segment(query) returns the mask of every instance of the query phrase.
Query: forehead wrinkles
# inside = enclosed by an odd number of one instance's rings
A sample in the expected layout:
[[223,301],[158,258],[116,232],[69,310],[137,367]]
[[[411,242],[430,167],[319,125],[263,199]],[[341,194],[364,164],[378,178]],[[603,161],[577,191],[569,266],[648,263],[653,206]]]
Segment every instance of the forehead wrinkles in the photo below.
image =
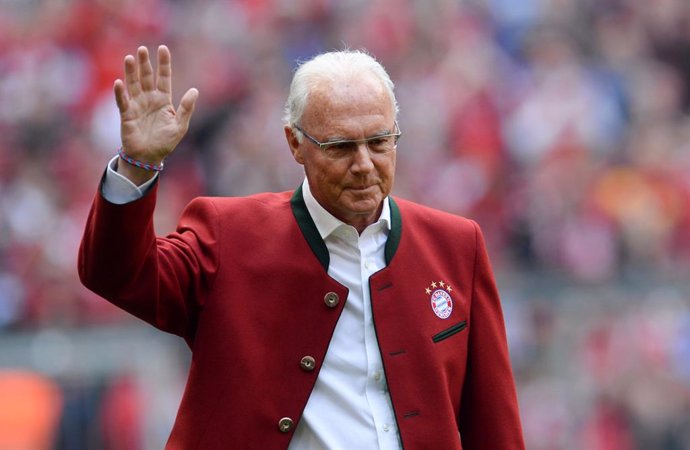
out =
[[392,103],[388,93],[381,81],[373,75],[367,74],[354,76],[345,76],[334,79],[323,79],[314,85],[307,98],[307,102],[303,117],[305,125],[310,125],[314,127],[331,126],[332,119],[357,117],[358,116],[380,116],[393,115]]

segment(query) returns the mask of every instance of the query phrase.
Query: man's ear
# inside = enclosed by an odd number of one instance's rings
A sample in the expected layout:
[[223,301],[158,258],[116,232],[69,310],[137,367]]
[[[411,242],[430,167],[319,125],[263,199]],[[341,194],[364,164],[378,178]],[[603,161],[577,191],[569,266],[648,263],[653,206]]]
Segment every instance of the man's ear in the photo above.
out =
[[302,165],[304,164],[304,160],[302,152],[302,148],[295,131],[290,126],[286,125],[284,128],[285,135],[292,154],[295,161]]

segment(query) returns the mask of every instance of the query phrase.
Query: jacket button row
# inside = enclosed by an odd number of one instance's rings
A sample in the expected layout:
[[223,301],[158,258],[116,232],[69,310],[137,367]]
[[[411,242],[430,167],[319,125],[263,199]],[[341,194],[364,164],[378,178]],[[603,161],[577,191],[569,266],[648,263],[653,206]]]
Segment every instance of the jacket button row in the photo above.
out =
[[301,359],[300,363],[300,367],[305,371],[310,372],[314,370],[316,362],[315,363],[315,358],[311,356],[305,356]]
[[324,297],[324,301],[326,305],[330,308],[334,308],[338,305],[339,301],[339,297],[337,293],[332,292],[328,292]]
[[279,420],[278,425],[280,431],[284,433],[288,433],[294,426],[294,420],[288,417],[284,417]]

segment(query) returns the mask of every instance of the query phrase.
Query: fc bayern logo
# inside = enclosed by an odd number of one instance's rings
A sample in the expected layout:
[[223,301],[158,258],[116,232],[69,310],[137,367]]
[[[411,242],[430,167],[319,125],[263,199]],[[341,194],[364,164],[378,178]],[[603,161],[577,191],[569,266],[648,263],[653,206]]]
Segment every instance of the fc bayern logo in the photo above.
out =
[[453,309],[453,301],[448,292],[442,289],[438,289],[433,292],[430,299],[432,308],[434,312],[439,318],[444,319],[448,318],[451,314]]

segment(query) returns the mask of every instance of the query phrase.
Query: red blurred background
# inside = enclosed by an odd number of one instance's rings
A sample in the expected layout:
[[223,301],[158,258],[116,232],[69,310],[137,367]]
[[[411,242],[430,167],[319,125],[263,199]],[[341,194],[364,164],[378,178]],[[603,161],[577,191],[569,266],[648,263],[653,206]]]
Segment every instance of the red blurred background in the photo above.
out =
[[395,194],[477,220],[484,229],[502,294],[528,449],[573,450],[690,449],[690,23],[690,4],[685,0],[474,0],[347,0],[206,0],[191,2],[176,0],[0,0],[0,450],[86,449],[138,450],[163,448],[179,401],[190,354],[183,344],[131,318],[82,288],[76,276],[76,253],[84,221],[106,163],[119,146],[119,123],[111,87],[122,71],[122,58],[140,45],[168,44],[172,52],[176,100],[188,87],[197,87],[201,94],[189,134],[166,164],[155,220],[159,233],[171,232],[184,205],[196,195],[236,195],[296,188],[304,175],[291,158],[282,130],[282,109],[295,61],[335,48],[367,48],[386,66],[396,84],[401,128]]

